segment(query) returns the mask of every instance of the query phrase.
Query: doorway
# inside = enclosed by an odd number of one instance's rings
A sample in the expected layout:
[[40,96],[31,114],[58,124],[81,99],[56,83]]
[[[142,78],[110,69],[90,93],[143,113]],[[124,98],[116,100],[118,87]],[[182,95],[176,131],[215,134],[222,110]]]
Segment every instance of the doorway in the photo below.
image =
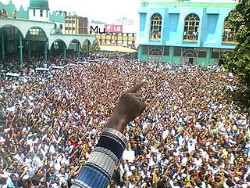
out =
[[193,65],[194,63],[194,58],[189,58],[189,61],[188,61],[190,65]]

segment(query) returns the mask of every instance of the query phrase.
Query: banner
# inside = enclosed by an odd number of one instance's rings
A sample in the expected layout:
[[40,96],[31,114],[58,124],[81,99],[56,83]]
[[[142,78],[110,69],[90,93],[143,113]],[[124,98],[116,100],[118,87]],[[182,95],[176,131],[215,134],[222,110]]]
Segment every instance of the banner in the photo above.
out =
[[117,25],[105,24],[105,32],[110,33],[122,33],[123,31],[123,25]]

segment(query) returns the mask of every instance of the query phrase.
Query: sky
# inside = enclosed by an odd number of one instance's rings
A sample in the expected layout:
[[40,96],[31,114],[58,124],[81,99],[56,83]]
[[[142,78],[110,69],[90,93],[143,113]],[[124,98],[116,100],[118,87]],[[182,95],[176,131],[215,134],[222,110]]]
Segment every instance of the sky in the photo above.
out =
[[[75,12],[80,16],[87,17],[90,19],[101,21],[111,24],[116,20],[123,17],[132,18],[136,20],[138,17],[137,11],[139,7],[139,4],[140,0],[49,0],[49,7],[51,11],[58,10],[73,12]],[[29,5],[30,0],[12,0],[13,4],[15,4],[18,9],[20,5],[24,5],[25,10]],[[0,0],[3,4],[7,4],[10,0]]]

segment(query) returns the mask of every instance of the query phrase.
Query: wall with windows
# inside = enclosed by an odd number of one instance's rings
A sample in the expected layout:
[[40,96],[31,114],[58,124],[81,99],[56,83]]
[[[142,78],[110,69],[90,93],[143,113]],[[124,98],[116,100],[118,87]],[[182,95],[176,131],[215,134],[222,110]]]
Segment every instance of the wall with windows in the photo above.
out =
[[75,14],[71,15],[69,14],[71,13],[66,13],[70,15],[66,15],[65,18],[65,22],[63,30],[64,35],[65,34],[88,34],[88,18],[79,16]]
[[223,4],[223,8],[216,7],[216,3],[200,3],[188,4],[188,7],[179,7],[177,2],[174,6],[164,2],[164,7],[152,7],[150,6],[146,8],[144,4],[138,11],[140,15],[140,32],[138,42],[140,46],[139,51],[139,59],[144,60],[156,61],[159,60],[168,61],[174,63],[186,63],[206,65],[218,64],[223,51],[234,49],[236,45],[234,28],[229,28],[226,23],[229,12],[236,6],[236,3]]
[[[139,42],[144,43],[155,45],[167,45],[186,46],[190,46],[195,47],[203,45],[209,47],[222,47],[224,43],[223,43],[222,39],[223,39],[224,22],[228,15],[231,9],[229,8],[220,9],[202,8],[183,8],[174,8],[173,7],[164,9],[160,8],[151,8],[146,12],[140,13],[141,15]],[[224,35],[233,36],[231,31],[229,31]],[[228,47],[226,44],[225,46],[227,49]],[[228,39],[232,41],[234,39]],[[212,46],[210,45],[212,42]]]
[[97,39],[100,45],[108,45],[121,46],[130,47],[134,48],[135,46],[136,34],[134,33],[104,33],[102,34],[98,34],[96,35],[96,39]]
[[49,21],[49,10],[35,9],[30,9],[29,12],[29,18],[30,20],[43,21]]

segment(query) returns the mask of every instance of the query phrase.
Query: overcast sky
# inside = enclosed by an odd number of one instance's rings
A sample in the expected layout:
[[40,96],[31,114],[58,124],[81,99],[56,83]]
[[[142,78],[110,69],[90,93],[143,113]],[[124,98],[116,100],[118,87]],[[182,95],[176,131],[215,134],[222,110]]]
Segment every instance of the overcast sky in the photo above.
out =
[[[119,18],[124,17],[138,19],[137,8],[138,10],[140,0],[49,0],[49,6],[50,10],[61,10],[66,11],[75,12],[80,16],[88,17],[88,18],[96,20],[103,21],[109,23],[113,23],[113,21]],[[18,8],[21,4],[22,6],[23,4],[24,8],[29,6],[29,4],[30,0],[12,0],[13,4],[17,5]],[[6,4],[10,1],[8,0],[0,0],[2,3]]]

